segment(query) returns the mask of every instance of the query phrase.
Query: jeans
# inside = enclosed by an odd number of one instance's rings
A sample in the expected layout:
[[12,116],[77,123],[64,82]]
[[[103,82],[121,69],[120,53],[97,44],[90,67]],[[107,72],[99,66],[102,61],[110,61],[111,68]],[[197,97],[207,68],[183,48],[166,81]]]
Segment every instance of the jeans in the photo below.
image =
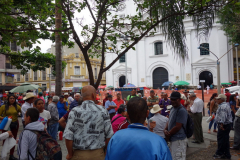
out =
[[231,129],[234,129],[233,122],[234,124],[235,117],[235,113],[232,111],[231,110],[232,118]]
[[228,125],[223,125],[224,130],[220,129],[220,124],[218,127],[217,140],[218,144],[218,148],[216,152],[216,155],[225,156],[228,158],[231,158],[231,155],[229,149],[230,145],[229,147],[229,135],[231,128],[231,124],[226,124]]
[[48,126],[47,130],[49,134],[50,136],[51,134],[51,137],[55,140],[58,140],[56,139],[57,137],[58,130],[59,124],[58,122],[54,124]]
[[[215,119],[211,120],[213,121],[210,121],[209,125],[209,129],[210,131],[213,124],[214,122],[214,130],[216,130],[217,124],[215,123]],[[210,117],[210,110],[208,110],[208,113]],[[213,112],[212,113],[213,115]]]
[[149,110],[149,114],[147,118],[148,119],[152,118],[154,115],[155,114],[152,114]]

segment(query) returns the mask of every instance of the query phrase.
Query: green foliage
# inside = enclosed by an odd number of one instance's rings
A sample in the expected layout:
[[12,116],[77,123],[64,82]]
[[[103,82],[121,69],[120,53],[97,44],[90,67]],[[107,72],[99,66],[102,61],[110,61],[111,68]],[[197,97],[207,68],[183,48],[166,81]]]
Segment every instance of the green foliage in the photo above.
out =
[[[24,51],[20,53],[21,52],[12,52],[8,46],[3,46],[5,47],[0,48],[0,53],[3,54],[4,54],[10,57],[10,61],[12,65],[16,66],[17,69],[21,69],[21,74],[24,75],[31,69],[34,71],[40,70],[44,71],[47,68],[53,67],[52,72],[53,75],[55,75],[55,68],[56,56],[50,53],[42,53],[41,54],[39,46],[34,49],[29,51],[29,50]],[[62,61],[62,73],[66,67],[67,63],[64,61]]]
[[236,43],[240,43],[240,2],[238,2],[234,5],[231,5],[223,7],[221,11],[218,13],[219,19],[219,21],[218,22],[222,24],[222,28],[225,32],[226,34],[230,39],[229,38],[230,43],[234,44]]

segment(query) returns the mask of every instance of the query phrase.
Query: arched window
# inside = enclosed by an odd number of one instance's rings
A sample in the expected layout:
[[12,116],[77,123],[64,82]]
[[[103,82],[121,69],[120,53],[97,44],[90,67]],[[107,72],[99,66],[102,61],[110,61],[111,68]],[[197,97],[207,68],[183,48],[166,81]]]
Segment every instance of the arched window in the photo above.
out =
[[155,42],[154,45],[155,55],[159,55],[163,54],[163,46],[162,42]]

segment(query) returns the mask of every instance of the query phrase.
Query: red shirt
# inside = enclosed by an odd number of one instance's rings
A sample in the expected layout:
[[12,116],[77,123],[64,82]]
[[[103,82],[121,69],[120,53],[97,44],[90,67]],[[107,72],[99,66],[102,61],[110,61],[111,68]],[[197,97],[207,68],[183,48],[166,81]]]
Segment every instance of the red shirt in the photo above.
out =
[[228,91],[228,93],[225,93],[225,94],[227,98],[226,102],[230,102],[229,101],[231,95]]
[[118,109],[121,104],[124,104],[124,100],[120,99],[120,100],[119,102],[117,99],[113,100],[113,101],[117,106],[117,107],[116,109],[115,107],[116,113]]

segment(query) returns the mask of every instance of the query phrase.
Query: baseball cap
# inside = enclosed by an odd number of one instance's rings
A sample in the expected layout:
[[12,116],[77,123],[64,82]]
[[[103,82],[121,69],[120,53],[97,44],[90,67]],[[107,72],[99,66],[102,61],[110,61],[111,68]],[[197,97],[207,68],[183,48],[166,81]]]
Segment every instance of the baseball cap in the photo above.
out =
[[63,94],[62,96],[61,94],[60,98],[64,98]]
[[64,96],[68,95],[68,93],[64,93]]
[[173,99],[180,99],[181,98],[181,94],[178,92],[174,92],[170,94],[172,95],[168,98]]
[[126,106],[124,105],[120,105],[120,107],[119,107],[117,112],[120,114],[123,112],[127,111],[126,108]]
[[169,112],[172,108],[173,106],[172,105],[168,105],[167,108],[168,109],[164,112]]
[[227,98],[226,95],[222,94],[219,94],[217,98],[216,96],[216,99],[226,99]]
[[112,98],[112,95],[108,95],[108,98]]

